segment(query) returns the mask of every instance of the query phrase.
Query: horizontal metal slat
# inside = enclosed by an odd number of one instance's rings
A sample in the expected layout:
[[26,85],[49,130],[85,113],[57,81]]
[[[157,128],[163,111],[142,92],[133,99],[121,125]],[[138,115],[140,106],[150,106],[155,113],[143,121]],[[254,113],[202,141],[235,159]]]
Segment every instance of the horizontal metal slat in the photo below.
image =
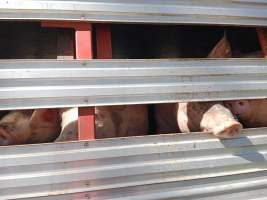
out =
[[125,200],[137,200],[141,199],[148,200],[175,199],[180,199],[184,200],[191,199],[212,200],[223,199],[221,200],[230,199],[237,199],[237,198],[249,200],[261,200],[266,199],[267,190],[266,189],[266,173],[251,173],[253,174],[239,175],[234,175],[227,177],[220,177],[197,180],[182,182],[178,183],[160,184],[128,188],[127,190],[116,189],[106,190],[100,192],[96,192],[86,193],[87,192],[72,194],[55,196],[51,196],[36,198],[34,199],[43,199],[48,200],[52,199],[67,200],[78,198],[79,199],[89,199],[96,200],[100,199]]
[[100,140],[93,141],[17,146],[0,147],[0,199],[8,199],[37,197],[51,199],[71,199],[80,195],[80,199],[121,199],[147,199],[184,198],[197,199],[201,197],[210,197],[224,195],[228,196],[235,193],[241,195],[245,191],[256,191],[267,186],[267,159],[267,128],[244,130],[243,134],[239,137],[231,139],[219,140],[208,134],[199,133],[186,135],[177,134],[135,137]]
[[74,1],[60,0],[55,1],[51,0],[32,0],[28,1],[20,0],[0,0],[0,19],[16,19],[23,20],[27,19],[32,20],[74,20],[100,22],[113,22],[136,23],[171,23],[210,24],[252,25],[265,26],[267,25],[267,16],[266,12],[267,4],[267,0],[235,0],[231,1],[225,0],[204,0],[200,1],[190,0],[166,0],[162,1],[158,0],[139,0],[133,2],[129,0],[101,0],[97,1],[93,0],[78,0]]
[[38,60],[0,60],[0,110],[14,109],[53,107],[91,106],[154,103],[159,103],[183,101],[203,101],[229,99],[242,99],[267,98],[267,61],[263,59],[249,59],[245,60],[239,59],[211,60],[202,59],[198,60],[114,60],[72,61]]

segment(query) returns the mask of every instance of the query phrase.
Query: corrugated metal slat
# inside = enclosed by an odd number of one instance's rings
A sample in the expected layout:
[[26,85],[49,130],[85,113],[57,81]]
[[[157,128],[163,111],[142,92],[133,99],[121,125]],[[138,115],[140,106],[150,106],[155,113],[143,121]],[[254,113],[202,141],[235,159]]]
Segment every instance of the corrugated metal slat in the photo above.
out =
[[243,25],[248,25],[267,26],[267,15],[266,11],[267,7],[267,0],[212,0],[163,0],[140,0],[136,1],[126,0],[78,0],[74,1],[62,0],[51,0],[0,0],[0,19],[39,20],[77,20],[81,21],[106,22],[149,23],[174,23],[205,24],[220,24]]
[[234,194],[242,196],[245,191],[250,192],[253,197],[259,197],[267,192],[261,189],[267,187],[267,133],[267,128],[245,130],[243,135],[238,138],[223,140],[219,140],[210,135],[204,134],[198,134],[182,135],[178,134],[123,138],[100,140],[85,142],[73,142],[69,143],[0,147],[0,198],[4,199],[27,198],[33,197],[43,199],[71,199],[79,197],[78,199],[162,199],[170,198],[193,199],[211,199],[216,196],[229,197]]
[[204,60],[115,60],[75,61],[31,60],[14,60],[0,61],[0,109],[14,109],[46,107],[89,106],[153,103],[158,103],[184,101],[202,101],[228,99],[240,99],[267,98],[267,61],[263,59],[254,60],[254,59],[243,60],[237,59],[213,60]]

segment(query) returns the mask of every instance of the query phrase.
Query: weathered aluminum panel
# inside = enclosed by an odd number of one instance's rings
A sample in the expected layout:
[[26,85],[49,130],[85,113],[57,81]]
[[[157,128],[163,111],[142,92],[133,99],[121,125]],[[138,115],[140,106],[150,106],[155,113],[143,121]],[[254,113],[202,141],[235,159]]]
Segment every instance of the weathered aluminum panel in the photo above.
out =
[[77,1],[62,0],[0,0],[0,19],[39,20],[77,20],[82,21],[105,22],[143,23],[156,23],[171,24],[176,23],[183,24],[187,23],[192,24],[217,24],[267,26],[267,0],[179,0],[129,0],[75,0]]
[[45,199],[121,199],[215,199],[234,199],[238,198],[245,199],[265,198],[267,193],[267,128],[245,130],[241,137],[231,139],[219,140],[208,134],[197,134],[183,135],[177,134],[135,137],[66,143],[0,147],[0,199],[6,199],[34,198]]
[[0,60],[0,109],[13,109],[51,107],[88,106],[111,105],[152,103],[158,103],[184,101],[202,101],[228,99],[240,99],[267,98],[267,60],[263,59],[253,60],[255,59],[243,60],[238,59],[212,60],[204,60],[110,60],[76,61],[34,60]]

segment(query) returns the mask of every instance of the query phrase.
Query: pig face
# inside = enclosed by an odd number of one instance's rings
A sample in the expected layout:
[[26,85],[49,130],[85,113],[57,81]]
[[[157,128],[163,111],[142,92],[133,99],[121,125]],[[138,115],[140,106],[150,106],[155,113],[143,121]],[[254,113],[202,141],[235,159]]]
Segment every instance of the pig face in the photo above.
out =
[[231,101],[225,101],[224,104],[226,107],[230,109],[232,113],[238,117],[246,116],[250,114],[251,112],[251,108],[250,104],[248,100],[233,100]]
[[0,145],[12,145],[32,143],[50,142],[54,140],[57,136],[60,131],[60,123],[57,109],[38,109],[34,110],[24,110],[12,111],[5,116],[0,120]]
[[31,134],[29,123],[29,120],[31,115],[31,111],[27,112],[19,111],[12,111],[1,119],[0,124],[0,145],[9,145],[22,144],[26,143]]
[[267,99],[255,99],[251,100],[243,100],[225,101],[224,103],[237,117],[247,128],[249,128],[266,127],[267,125],[266,115],[267,111]]

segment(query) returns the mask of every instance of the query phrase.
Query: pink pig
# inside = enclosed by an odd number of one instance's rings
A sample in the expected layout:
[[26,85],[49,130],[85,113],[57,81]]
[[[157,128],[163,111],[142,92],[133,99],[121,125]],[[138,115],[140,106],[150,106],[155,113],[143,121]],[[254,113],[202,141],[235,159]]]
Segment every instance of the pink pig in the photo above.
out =
[[56,109],[38,109],[34,110],[23,110],[11,111],[0,120],[0,145],[10,145],[31,143],[35,143],[52,142],[57,137],[60,132],[60,121],[59,116]]
[[225,101],[224,103],[232,112],[232,113],[236,115],[238,119],[245,127],[250,128],[263,127],[267,126],[267,122],[266,118],[267,114],[267,100],[265,99],[259,99],[257,100],[241,100]]

